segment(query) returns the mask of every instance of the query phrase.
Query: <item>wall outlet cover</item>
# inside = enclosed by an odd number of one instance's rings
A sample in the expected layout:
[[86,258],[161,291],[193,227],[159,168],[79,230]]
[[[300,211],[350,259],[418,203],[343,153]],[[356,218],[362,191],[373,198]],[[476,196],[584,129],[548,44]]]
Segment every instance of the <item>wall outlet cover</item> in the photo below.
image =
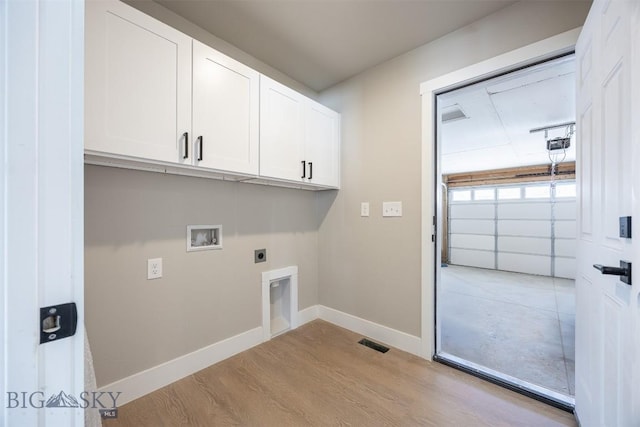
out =
[[149,280],[161,278],[163,273],[162,270],[162,258],[156,258],[154,259],[148,259],[148,264],[147,279]]

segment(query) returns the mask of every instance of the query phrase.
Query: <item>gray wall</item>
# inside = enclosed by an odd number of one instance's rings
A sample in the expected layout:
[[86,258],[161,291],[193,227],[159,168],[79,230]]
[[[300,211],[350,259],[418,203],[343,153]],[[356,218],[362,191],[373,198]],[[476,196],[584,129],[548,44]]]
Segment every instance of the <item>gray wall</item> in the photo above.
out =
[[[420,210],[421,206],[421,108],[419,90],[420,83],[458,69],[583,25],[590,3],[578,1],[522,1],[459,30],[369,70],[320,94],[320,101],[342,113],[342,187],[335,201],[329,194],[319,194],[320,202],[330,211],[320,226],[319,299],[322,304],[413,335],[420,335],[421,268],[420,264],[421,238]],[[404,216],[400,218],[381,218],[382,201],[403,201]],[[359,213],[361,201],[371,201],[371,218],[361,218]]]
[[[317,209],[314,192],[94,166],[85,166],[85,309],[88,334],[93,353],[98,386],[102,386],[261,325],[261,272],[291,265],[299,266],[299,309],[317,304],[318,218],[324,216]],[[223,225],[223,249],[186,253],[186,228],[188,224]],[[147,258],[163,257],[163,279],[146,280]],[[267,263],[254,264],[253,250],[267,247]]]

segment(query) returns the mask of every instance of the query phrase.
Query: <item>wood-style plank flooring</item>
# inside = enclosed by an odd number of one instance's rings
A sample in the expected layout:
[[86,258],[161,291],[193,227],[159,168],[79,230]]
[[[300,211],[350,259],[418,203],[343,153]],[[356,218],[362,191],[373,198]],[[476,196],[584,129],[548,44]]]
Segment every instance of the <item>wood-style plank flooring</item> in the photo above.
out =
[[105,427],[128,426],[326,426],[331,425],[352,426],[576,426],[573,415],[489,383],[438,363],[429,362],[394,348],[383,354],[357,343],[361,336],[323,321],[317,320],[210,367],[119,408],[118,419],[102,421]]

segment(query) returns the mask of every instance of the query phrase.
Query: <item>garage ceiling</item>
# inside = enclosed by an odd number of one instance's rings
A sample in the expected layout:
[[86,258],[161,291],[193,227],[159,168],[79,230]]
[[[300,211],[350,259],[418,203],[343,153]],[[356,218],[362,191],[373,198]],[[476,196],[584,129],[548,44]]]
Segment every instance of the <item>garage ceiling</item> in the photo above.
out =
[[511,0],[154,0],[172,11],[316,91],[320,91],[376,65],[469,24],[515,2]]
[[[551,163],[546,148],[545,132],[530,133],[530,130],[575,121],[575,62],[572,56],[533,67],[440,96],[439,103],[446,117],[453,118],[442,125],[441,130],[442,172],[446,174]],[[574,161],[576,140],[574,135],[571,140],[571,147],[567,151],[565,161]],[[548,131],[548,139],[567,135],[567,127]],[[467,118],[456,118],[461,110]],[[557,159],[563,159],[564,154]]]

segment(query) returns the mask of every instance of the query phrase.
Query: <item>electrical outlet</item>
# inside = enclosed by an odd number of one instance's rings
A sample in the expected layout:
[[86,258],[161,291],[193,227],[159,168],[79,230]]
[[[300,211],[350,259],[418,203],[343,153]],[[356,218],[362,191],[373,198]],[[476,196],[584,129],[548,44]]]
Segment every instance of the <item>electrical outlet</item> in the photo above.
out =
[[398,201],[399,202],[383,202],[383,217],[401,217],[402,215],[402,202]]
[[162,258],[156,258],[154,259],[148,259],[148,265],[147,278],[148,280],[162,278]]
[[369,217],[370,215],[370,207],[369,202],[362,202],[361,205],[361,217]]

